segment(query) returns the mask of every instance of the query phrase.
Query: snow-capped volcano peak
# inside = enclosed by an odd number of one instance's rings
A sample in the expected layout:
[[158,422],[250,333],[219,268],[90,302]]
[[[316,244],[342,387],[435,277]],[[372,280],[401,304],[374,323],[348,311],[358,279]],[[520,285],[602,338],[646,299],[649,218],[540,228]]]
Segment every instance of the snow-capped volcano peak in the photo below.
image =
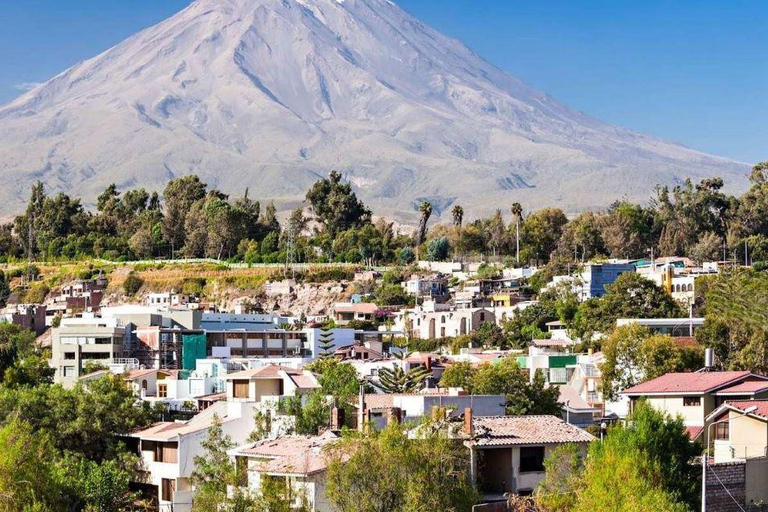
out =
[[16,184],[0,191],[5,208],[18,208],[32,180],[43,179],[50,188],[96,196],[107,184],[161,188],[171,178],[190,172],[234,195],[247,186],[264,197],[297,199],[317,177],[335,168],[343,171],[378,210],[387,213],[409,211],[420,199],[431,199],[437,212],[460,200],[470,212],[486,211],[518,199],[532,205],[557,204],[573,209],[605,204],[620,196],[645,197],[655,183],[670,183],[684,176],[724,175],[727,180],[743,179],[743,166],[600,123],[565,106],[489,64],[459,42],[430,29],[389,0],[198,0],[171,18],[74,67],[0,109],[0,171]]

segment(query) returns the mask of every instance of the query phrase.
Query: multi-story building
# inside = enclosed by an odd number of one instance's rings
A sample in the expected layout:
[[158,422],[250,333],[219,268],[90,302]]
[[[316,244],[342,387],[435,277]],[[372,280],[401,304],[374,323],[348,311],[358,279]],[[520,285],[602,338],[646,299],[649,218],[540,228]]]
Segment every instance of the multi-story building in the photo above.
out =
[[124,364],[126,355],[124,346],[125,328],[119,325],[115,318],[105,318],[89,317],[81,318],[63,319],[60,327],[52,329],[52,357],[50,363],[55,370],[54,381],[66,387],[73,387],[80,376],[84,374],[85,364],[90,361],[105,366],[113,364]]
[[202,442],[206,437],[211,426],[218,421],[224,434],[237,444],[243,444],[255,428],[255,413],[259,411],[270,417],[270,435],[284,435],[291,427],[292,417],[280,414],[278,405],[282,396],[299,396],[319,387],[316,379],[308,372],[275,366],[266,366],[261,368],[232,374],[227,377],[226,400],[215,402],[188,421],[162,422],[130,435],[137,440],[143,469],[138,482],[151,489],[161,511],[188,512],[192,509],[193,488],[190,479],[195,467],[194,458],[203,454]]
[[[445,304],[440,304],[430,301],[422,305],[412,308],[401,310],[394,315],[394,329],[398,331],[407,332],[413,337],[423,339],[430,339],[459,336],[468,334],[478,329],[485,323],[496,324],[500,317],[496,315],[501,312],[501,308],[453,308]],[[511,307],[509,313],[512,313]]]
[[0,323],[6,322],[14,324],[24,329],[33,331],[38,336],[46,330],[46,318],[47,306],[40,304],[17,304],[6,309],[4,313],[0,313]]
[[630,263],[605,263],[601,264],[589,264],[585,265],[581,272],[577,274],[574,289],[577,293],[582,301],[586,300],[590,298],[601,297],[606,293],[606,287],[614,282],[621,274],[635,271],[635,266]]
[[692,440],[700,437],[704,429],[709,423],[708,418],[714,410],[727,401],[754,400],[768,398],[768,377],[751,373],[747,371],[704,371],[692,373],[669,373],[624,390],[622,394],[630,399],[630,408],[641,398],[653,407],[674,417],[681,416]]

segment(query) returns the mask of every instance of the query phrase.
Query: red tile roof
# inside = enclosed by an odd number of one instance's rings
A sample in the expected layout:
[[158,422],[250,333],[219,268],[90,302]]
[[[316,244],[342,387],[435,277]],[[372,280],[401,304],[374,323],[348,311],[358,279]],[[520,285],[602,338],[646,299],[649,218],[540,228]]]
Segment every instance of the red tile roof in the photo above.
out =
[[333,308],[335,312],[369,314],[375,314],[379,309],[378,305],[371,303],[336,303]]
[[142,369],[140,370],[134,370],[128,373],[125,377],[126,380],[133,380],[154,374],[161,370],[155,369]]
[[311,373],[307,372],[306,373],[294,375],[289,373],[289,378],[295,383],[298,388],[303,389],[317,389],[321,387],[319,383],[315,377]]
[[625,390],[621,394],[635,396],[653,394],[701,394],[717,390],[726,386],[735,384],[752,377],[768,380],[768,377],[757,376],[747,371],[726,371],[722,372],[669,373]]
[[330,431],[320,436],[311,437],[303,436],[289,436],[272,439],[263,440],[238,450],[238,455],[253,456],[256,460],[249,463],[249,469],[268,474],[285,474],[308,475],[325,470],[328,464],[328,454],[324,451],[325,447],[337,441],[338,437]]
[[532,345],[536,347],[558,347],[565,348],[574,345],[574,343],[568,340],[558,339],[536,339],[532,341]]
[[704,426],[690,426],[685,428],[686,434],[691,441],[695,440],[700,436],[703,431]]
[[375,409],[392,408],[394,405],[394,396],[391,394],[365,394],[364,398],[365,402],[365,409]]
[[553,416],[539,415],[541,416],[515,416],[477,417],[473,419],[474,437],[468,443],[474,446],[485,446],[494,447],[520,445],[539,444],[588,443],[596,438],[584,430],[567,423],[560,418]]
[[300,375],[303,370],[276,365],[266,365],[230,374],[226,376],[226,380],[239,379],[272,379],[281,378],[281,371],[286,373],[289,375]]
[[768,380],[748,380],[719,390],[716,394],[721,395],[747,394],[750,395],[768,390]]
[[751,415],[758,416],[768,420],[768,400],[742,400],[740,401],[728,401],[723,405],[736,409],[743,412],[752,407],[756,407],[756,411],[748,413]]
[[589,405],[586,401],[574,388],[569,385],[560,385],[559,387],[560,393],[558,401],[563,407],[568,409],[571,411],[581,411],[586,412],[593,411],[597,411],[598,409]]

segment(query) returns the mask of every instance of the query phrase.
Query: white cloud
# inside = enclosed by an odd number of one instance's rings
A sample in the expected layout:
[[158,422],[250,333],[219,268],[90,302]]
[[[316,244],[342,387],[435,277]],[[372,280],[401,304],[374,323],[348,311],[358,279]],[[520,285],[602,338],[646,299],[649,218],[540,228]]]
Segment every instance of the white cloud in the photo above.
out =
[[24,92],[29,91],[43,84],[36,82],[24,82],[13,86],[15,90]]

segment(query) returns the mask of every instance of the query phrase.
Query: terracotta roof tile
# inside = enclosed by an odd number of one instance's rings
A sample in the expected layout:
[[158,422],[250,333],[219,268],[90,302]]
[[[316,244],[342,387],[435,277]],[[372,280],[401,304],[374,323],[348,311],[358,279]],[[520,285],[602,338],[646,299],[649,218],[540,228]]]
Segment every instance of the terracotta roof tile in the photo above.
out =
[[575,345],[572,341],[560,339],[536,339],[532,341],[532,345],[536,347],[563,347],[561,348],[569,347]]
[[740,401],[729,401],[725,402],[725,405],[739,410],[743,412],[744,411],[751,407],[756,407],[756,411],[748,413],[751,415],[759,416],[768,420],[768,400],[742,400]]
[[675,394],[696,393],[701,394],[713,391],[731,384],[735,384],[744,380],[751,376],[760,379],[768,379],[768,377],[757,376],[747,371],[725,371],[723,372],[669,373],[625,390],[621,393],[627,395],[664,394]]
[[374,314],[380,309],[377,305],[373,303],[336,303],[333,308],[335,312],[369,314]]
[[734,385],[723,388],[716,393],[718,395],[722,395],[729,394],[727,395],[740,394],[753,394],[768,390],[768,380],[749,380]]
[[695,440],[702,434],[704,426],[690,426],[685,428],[686,434],[691,441]]
[[393,394],[366,394],[364,398],[365,404],[366,409],[375,409],[392,408],[394,404]]
[[295,383],[298,388],[303,389],[317,389],[321,387],[316,378],[310,373],[306,371],[306,373],[295,375],[289,375],[289,378]]
[[273,379],[281,377],[280,372],[282,371],[290,375],[297,375],[302,373],[302,371],[292,368],[276,365],[266,365],[230,374],[226,376],[226,380],[239,379]]
[[329,432],[320,436],[311,437],[303,436],[289,436],[272,439],[263,440],[238,450],[239,455],[251,456],[258,460],[249,463],[250,468],[259,472],[270,474],[288,474],[307,475],[326,470],[328,462],[328,457],[324,450],[326,446],[338,440],[338,436]]
[[591,434],[554,416],[539,415],[541,416],[515,416],[477,417],[473,419],[474,433],[474,438],[468,442],[475,446],[504,446],[536,444],[588,443],[596,439]]

